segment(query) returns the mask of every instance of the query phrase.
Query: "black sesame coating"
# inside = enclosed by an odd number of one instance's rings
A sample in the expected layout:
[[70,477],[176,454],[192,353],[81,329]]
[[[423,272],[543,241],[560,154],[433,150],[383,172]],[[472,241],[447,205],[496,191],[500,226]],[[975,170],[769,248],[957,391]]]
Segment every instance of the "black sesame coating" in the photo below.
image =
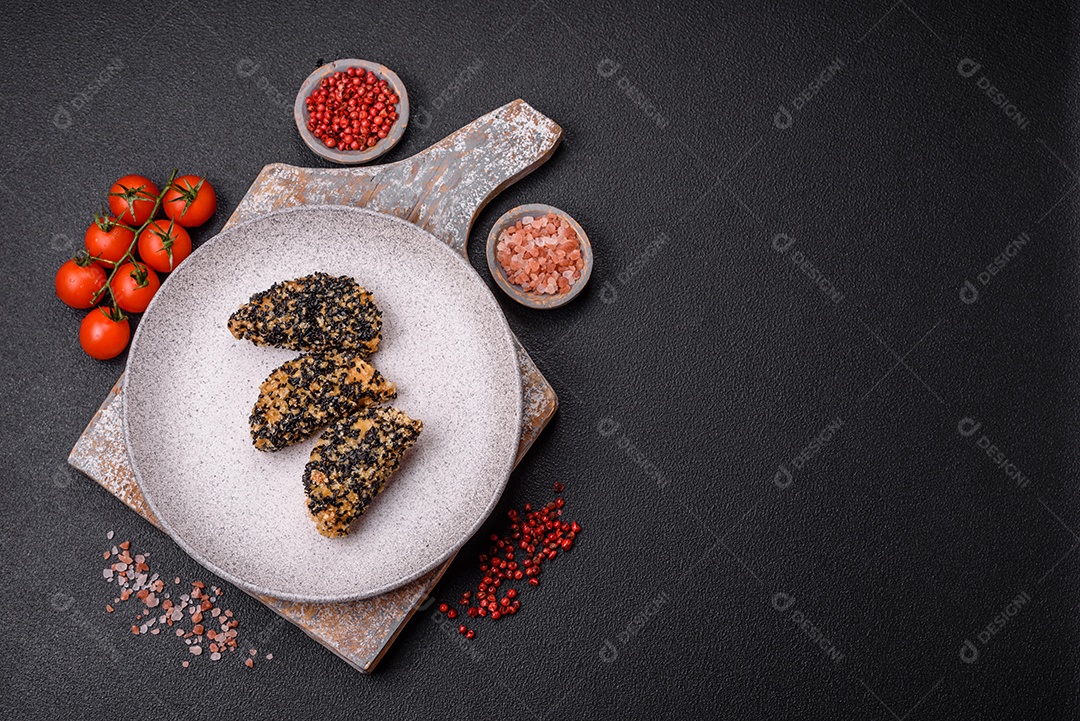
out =
[[331,350],[335,348],[355,351],[367,357],[376,351],[380,342],[381,314],[371,294],[350,277],[316,273],[312,275],[277,283],[267,290],[255,294],[229,318],[228,328],[236,338],[249,340],[258,345],[267,345],[303,351]]
[[396,388],[356,352],[331,351],[307,354],[288,361],[274,370],[260,386],[260,395],[250,414],[250,427],[253,443],[257,449],[267,451],[277,450],[308,438],[324,426],[358,407],[388,401],[396,396]]
[[423,427],[422,422],[411,418],[397,408],[373,407],[359,410],[331,425],[318,440],[312,451],[303,477],[309,511],[322,535],[329,537],[339,537],[347,535],[351,522],[362,514],[400,464],[402,456],[416,441]]

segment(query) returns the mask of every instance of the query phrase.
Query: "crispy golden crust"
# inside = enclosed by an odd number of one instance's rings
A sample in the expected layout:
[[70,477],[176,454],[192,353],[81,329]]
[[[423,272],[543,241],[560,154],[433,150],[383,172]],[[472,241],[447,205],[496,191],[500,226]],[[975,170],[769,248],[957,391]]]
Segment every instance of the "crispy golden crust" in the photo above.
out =
[[418,438],[423,424],[394,408],[377,407],[363,409],[338,421],[325,431],[314,447],[304,473],[304,483],[309,511],[320,533],[328,537],[339,537],[347,535],[350,523],[364,512],[372,500],[383,488],[387,480],[398,467],[402,457]]
[[351,350],[367,357],[376,351],[380,342],[381,315],[370,293],[349,277],[316,273],[312,275],[274,284],[271,288],[254,295],[229,318],[228,328],[236,338],[249,340],[258,345],[267,345],[304,351],[317,351],[334,349]]
[[250,430],[255,447],[260,450],[276,450],[309,438],[320,428],[357,408],[390,400],[396,396],[396,387],[356,353],[332,351],[304,355],[286,362],[273,371],[261,385],[259,397],[250,414]]

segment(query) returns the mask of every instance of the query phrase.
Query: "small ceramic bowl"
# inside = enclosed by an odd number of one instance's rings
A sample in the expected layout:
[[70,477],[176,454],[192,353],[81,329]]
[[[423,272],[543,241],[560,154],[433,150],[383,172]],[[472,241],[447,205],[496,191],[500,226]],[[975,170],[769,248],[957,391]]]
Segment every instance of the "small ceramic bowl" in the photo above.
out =
[[[589,279],[593,265],[593,253],[588,237],[580,225],[566,212],[547,204],[528,204],[515,207],[504,214],[496,221],[488,236],[486,251],[488,267],[498,286],[508,295],[521,304],[531,308],[542,309],[556,308],[567,303],[579,294]],[[496,248],[499,235],[504,228],[514,224],[524,216],[544,216],[550,212],[558,216],[576,232],[579,241],[583,264],[580,280],[567,291],[559,294],[543,294],[527,291],[515,284],[511,283],[496,257]]]
[[[318,155],[336,163],[350,165],[366,163],[383,155],[396,145],[403,135],[409,121],[409,102],[404,84],[395,73],[383,65],[360,59],[340,59],[322,66],[308,76],[301,86],[294,102],[294,118],[301,137],[307,146]],[[400,98],[397,106],[398,118],[392,127],[388,136],[369,148],[354,151],[329,148],[308,129],[309,116],[305,101],[324,78],[336,72],[346,70],[351,67],[361,68],[374,74],[377,78],[386,80],[389,87]]]

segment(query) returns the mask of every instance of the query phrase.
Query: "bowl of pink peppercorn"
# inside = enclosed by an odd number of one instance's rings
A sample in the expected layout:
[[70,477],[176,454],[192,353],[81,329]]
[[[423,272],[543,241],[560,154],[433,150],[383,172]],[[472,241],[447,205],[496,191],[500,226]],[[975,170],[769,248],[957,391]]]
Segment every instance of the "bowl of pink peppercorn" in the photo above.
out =
[[490,231],[487,244],[487,263],[496,283],[511,298],[528,307],[540,309],[554,308],[566,304],[580,293],[591,275],[593,260],[591,244],[584,230],[569,214],[545,203],[516,206],[499,218]]
[[386,66],[361,59],[342,59],[320,66],[301,85],[294,104],[294,118],[303,141],[315,153],[336,163],[352,165],[371,161],[389,151],[403,136],[409,117],[408,96],[401,79]]

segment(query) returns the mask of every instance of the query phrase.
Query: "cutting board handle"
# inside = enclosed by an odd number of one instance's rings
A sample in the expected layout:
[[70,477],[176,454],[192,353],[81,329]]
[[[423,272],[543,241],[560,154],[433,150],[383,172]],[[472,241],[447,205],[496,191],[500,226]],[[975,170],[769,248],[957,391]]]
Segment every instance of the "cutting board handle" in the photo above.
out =
[[342,168],[303,168],[279,163],[265,166],[224,227],[276,210],[304,205],[325,204],[358,206],[400,217],[422,227],[465,256],[469,231],[476,216],[495,195],[545,162],[557,148],[563,134],[560,126],[519,98],[481,117],[410,158],[386,165]]

